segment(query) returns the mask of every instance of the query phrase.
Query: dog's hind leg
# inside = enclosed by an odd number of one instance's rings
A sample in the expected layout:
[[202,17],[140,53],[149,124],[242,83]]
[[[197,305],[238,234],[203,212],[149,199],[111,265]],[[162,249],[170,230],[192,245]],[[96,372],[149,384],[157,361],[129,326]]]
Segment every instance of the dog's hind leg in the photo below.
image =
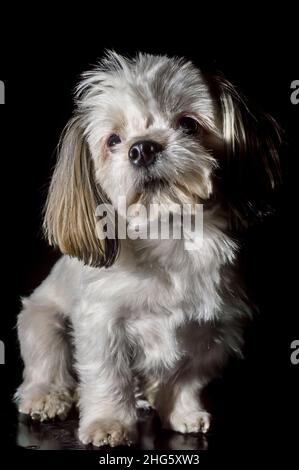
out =
[[16,392],[15,397],[20,412],[28,414],[34,419],[41,421],[58,417],[62,419],[65,418],[73,403],[76,384],[72,368],[72,350],[70,338],[68,331],[68,321],[64,311],[66,305],[65,296],[68,292],[68,286],[61,286],[62,279],[59,273],[63,271],[60,260],[48,277],[29,298],[23,300],[23,308],[18,318],[18,334],[22,357],[25,366],[23,376],[23,382]]

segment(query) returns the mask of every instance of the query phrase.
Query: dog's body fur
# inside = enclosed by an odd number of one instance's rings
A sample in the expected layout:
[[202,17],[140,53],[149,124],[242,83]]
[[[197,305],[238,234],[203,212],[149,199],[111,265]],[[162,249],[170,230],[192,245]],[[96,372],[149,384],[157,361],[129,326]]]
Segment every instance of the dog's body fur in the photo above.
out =
[[[59,416],[64,417],[75,399],[79,395],[80,420],[79,437],[85,443],[118,445],[136,440],[136,394],[141,393],[156,408],[165,427],[181,432],[207,432],[211,418],[200,401],[200,393],[205,385],[222,370],[231,354],[240,354],[243,341],[243,325],[251,315],[251,310],[240,285],[236,270],[237,245],[230,232],[227,204],[215,190],[214,171],[218,163],[214,154],[220,153],[224,140],[235,151],[235,147],[241,144],[243,128],[235,129],[240,114],[232,106],[232,96],[224,104],[227,114],[234,112],[233,123],[223,116],[219,118],[216,102],[202,76],[191,64],[168,58],[141,55],[134,61],[128,61],[118,56],[110,57],[101,69],[86,76],[79,91],[78,112],[67,131],[49,194],[46,217],[46,228],[50,241],[59,245],[62,251],[78,258],[61,257],[48,277],[24,303],[18,322],[21,351],[25,364],[24,381],[17,393],[20,411],[42,420]],[[99,201],[88,193],[97,184],[97,195],[116,206],[118,195],[125,195],[129,203],[140,201],[147,205],[153,202],[204,203],[203,242],[194,250],[185,250],[185,240],[121,240],[116,247],[102,246],[88,232],[93,220],[86,211],[93,210]],[[151,172],[136,173],[126,158],[129,146],[141,136],[157,140],[164,145],[163,155]],[[173,125],[173,114],[196,116],[205,131],[191,139]],[[102,141],[117,128],[123,140],[111,152]],[[67,322],[72,325],[72,347],[65,333]],[[164,182],[154,190],[147,187],[157,180]],[[100,257],[107,269],[98,266]],[[78,185],[78,170],[83,184]],[[91,170],[93,183],[88,183]],[[69,220],[63,219],[66,209]]]

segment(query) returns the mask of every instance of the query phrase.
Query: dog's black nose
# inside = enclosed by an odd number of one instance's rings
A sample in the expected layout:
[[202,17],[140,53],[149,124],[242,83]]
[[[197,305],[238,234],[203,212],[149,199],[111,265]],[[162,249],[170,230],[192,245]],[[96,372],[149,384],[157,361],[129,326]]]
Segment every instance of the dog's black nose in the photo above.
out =
[[149,141],[139,141],[132,145],[129,151],[129,159],[134,165],[139,166],[147,167],[151,165],[155,162],[157,155],[162,151],[162,147],[158,142],[147,140]]

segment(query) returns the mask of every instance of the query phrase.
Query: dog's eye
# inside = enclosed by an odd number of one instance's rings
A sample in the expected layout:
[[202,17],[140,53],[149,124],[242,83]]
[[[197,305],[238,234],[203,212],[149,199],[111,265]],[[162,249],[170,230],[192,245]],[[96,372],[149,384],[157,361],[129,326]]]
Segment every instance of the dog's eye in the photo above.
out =
[[108,139],[107,143],[108,147],[112,147],[120,143],[121,143],[121,141],[120,137],[116,134],[112,134]]
[[198,132],[199,126],[198,122],[194,119],[190,117],[186,116],[179,118],[178,125],[179,129],[183,131],[185,134],[190,135],[194,135]]

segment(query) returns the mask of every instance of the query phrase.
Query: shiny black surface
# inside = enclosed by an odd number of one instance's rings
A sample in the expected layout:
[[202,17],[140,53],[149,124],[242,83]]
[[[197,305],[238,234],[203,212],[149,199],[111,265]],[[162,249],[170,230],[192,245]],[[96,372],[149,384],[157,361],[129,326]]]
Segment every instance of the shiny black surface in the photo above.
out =
[[[131,454],[155,450],[160,452],[181,451],[198,452],[208,461],[240,462],[245,456],[249,459],[270,460],[286,455],[289,460],[296,454],[296,443],[298,435],[297,425],[299,417],[298,407],[295,406],[298,398],[296,386],[296,377],[291,369],[289,375],[283,373],[278,381],[271,367],[266,368],[267,358],[251,356],[251,361],[235,362],[226,371],[222,378],[212,383],[206,391],[204,399],[209,410],[213,413],[214,419],[210,432],[205,435],[184,435],[162,429],[158,418],[154,411],[140,411],[138,428],[139,432],[139,441],[130,448],[119,447],[115,449],[120,455],[126,451]],[[6,429],[10,434],[9,445],[27,450],[61,450],[68,451],[73,450],[111,452],[110,448],[104,447],[100,449],[82,445],[77,438],[78,416],[75,408],[66,420],[40,423],[33,421],[26,416],[17,413],[14,405],[10,405],[7,410],[8,425]],[[277,373],[283,372],[280,364],[276,362]],[[277,360],[274,354],[271,359]],[[259,344],[255,346],[259,351]]]
[[[24,448],[39,450],[67,450],[71,449],[76,450],[97,449],[90,445],[86,446],[79,442],[77,435],[78,418],[74,412],[65,422],[37,423],[23,416],[19,417],[17,432],[17,445]],[[161,449],[170,450],[174,449],[181,450],[206,450],[208,446],[208,440],[206,436],[202,435],[185,435],[161,430],[159,423],[154,413],[149,413],[140,417],[138,426],[139,436],[138,443],[133,447],[145,450]],[[104,450],[110,449],[106,446]]]

